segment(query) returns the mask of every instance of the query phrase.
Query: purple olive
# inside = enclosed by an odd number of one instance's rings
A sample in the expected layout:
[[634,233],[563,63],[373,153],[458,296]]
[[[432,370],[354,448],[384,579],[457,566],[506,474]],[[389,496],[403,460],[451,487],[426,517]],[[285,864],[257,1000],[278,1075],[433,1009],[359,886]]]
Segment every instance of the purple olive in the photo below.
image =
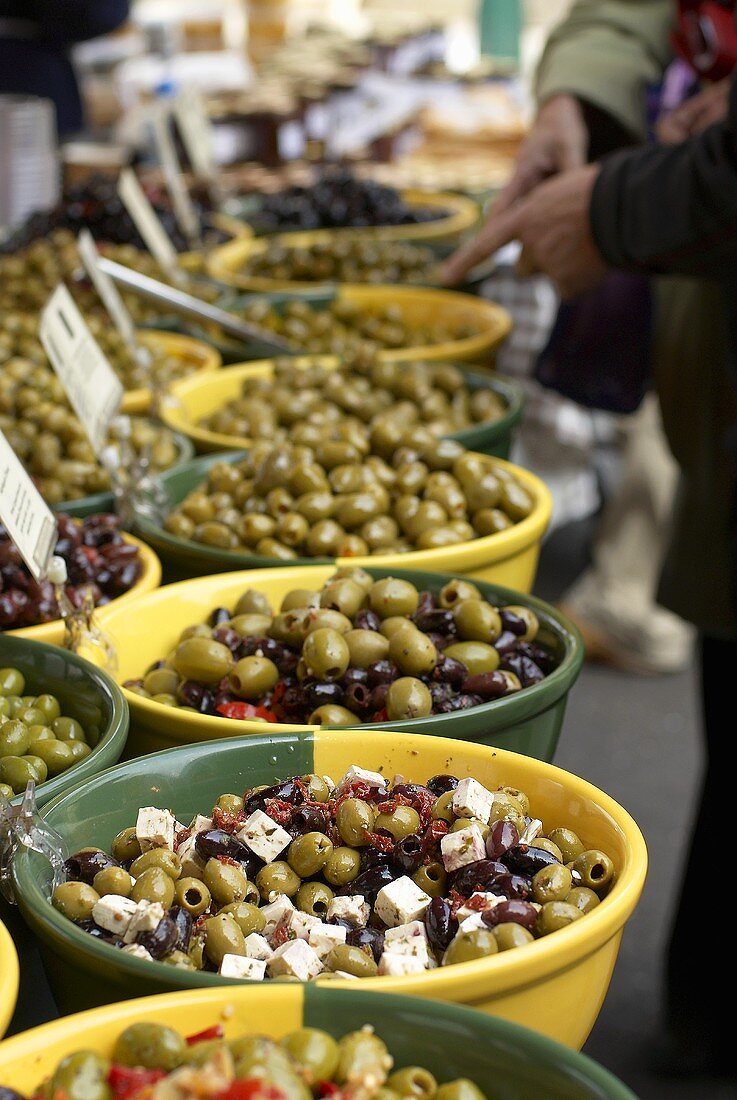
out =
[[431,677],[433,681],[441,683],[447,684],[454,688],[459,688],[468,675],[468,670],[465,664],[458,660],[444,655],[438,662]]
[[179,929],[176,922],[169,915],[165,915],[159,922],[153,931],[139,933],[136,938],[136,942],[146,949],[156,959],[160,959],[171,953],[177,946],[179,939]]
[[395,846],[392,856],[392,863],[402,875],[411,876],[421,866],[423,858],[423,847],[419,836],[412,834],[400,839]]
[[169,915],[176,925],[178,937],[175,948],[186,953],[188,949],[193,929],[193,919],[190,913],[185,909],[178,906],[174,906],[169,911]]
[[216,829],[196,834],[195,843],[195,849],[200,856],[206,860],[220,856],[228,856],[241,864],[248,877],[255,876],[261,865],[261,861],[241,842],[234,836],[224,830]]
[[508,899],[517,899],[526,900],[532,894],[531,880],[527,877],[519,874],[507,873],[496,876],[491,885],[491,891]]
[[518,639],[517,635],[510,631],[504,630],[494,643],[494,648],[501,654],[514,650],[518,644]]
[[391,685],[388,683],[382,683],[377,685],[372,689],[371,698],[371,710],[378,711],[385,707],[388,694]]
[[480,696],[472,694],[464,693],[448,700],[440,704],[437,709],[439,713],[451,713],[467,709],[478,705],[483,701]]
[[374,903],[380,890],[395,880],[395,875],[387,864],[383,863],[369,868],[361,873],[349,884],[335,892],[340,895],[362,895],[370,904]]
[[512,822],[505,820],[497,820],[491,827],[486,840],[486,848],[489,858],[495,860],[501,859],[502,855],[519,844],[519,833],[516,827]]
[[427,788],[434,794],[439,797],[441,795],[457,788],[459,783],[459,779],[453,775],[447,774],[439,774],[432,777],[427,783]]
[[438,633],[445,636],[455,636],[457,629],[452,611],[441,609],[434,609],[422,612],[418,609],[413,617],[416,627],[426,633]]
[[125,945],[122,939],[95,924],[96,923],[90,919],[77,922],[78,928],[94,938],[98,939],[113,946],[122,948]]
[[301,806],[294,811],[289,826],[289,832],[294,836],[301,835],[308,832],[325,832],[328,824],[328,811],[316,806]]
[[369,678],[368,673],[365,669],[355,668],[348,668],[341,679],[341,683],[345,687],[355,683],[364,685],[368,683]]
[[445,703],[452,699],[454,695],[454,690],[449,684],[441,683],[431,683],[429,687],[433,707],[437,709],[440,705]]
[[245,802],[244,811],[247,817],[257,809],[265,810],[265,802],[270,799],[278,799],[295,806],[301,805],[306,799],[302,785],[297,783],[294,779],[289,779],[251,795]]
[[213,632],[213,639],[227,646],[233,654],[236,654],[240,648],[242,640],[241,636],[232,628],[225,626],[219,626]]
[[424,920],[426,932],[430,943],[436,950],[443,952],[456,934],[458,927],[458,921],[453,915],[450,903],[444,897],[434,897],[425,912]]
[[510,922],[519,924],[531,931],[535,926],[537,919],[537,911],[532,904],[521,900],[514,899],[503,901],[482,913],[482,921],[491,928],[498,924]]
[[368,947],[371,951],[375,962],[378,964],[381,958],[383,951],[385,933],[381,930],[369,927],[358,929],[353,929],[347,932],[346,941],[347,945],[362,948]]
[[560,862],[554,855],[540,848],[522,844],[510,849],[501,856],[501,861],[511,871],[531,877],[543,868]]
[[319,682],[311,684],[306,691],[308,706],[315,709],[325,704],[342,704],[344,696],[344,688],[337,682]]
[[471,676],[464,680],[462,687],[463,692],[479,695],[484,701],[499,698],[506,693],[507,685],[505,677],[499,671],[489,671]]
[[541,669],[530,659],[519,653],[504,653],[501,663],[502,668],[515,674],[519,679],[522,687],[527,687],[540,682],[545,678]]
[[515,613],[505,609],[500,609],[500,616],[503,628],[516,636],[520,636],[524,634],[527,628],[527,624],[523,618]]
[[358,612],[354,620],[354,628],[368,630],[375,632],[380,632],[381,621],[378,615],[369,609],[363,609]]
[[209,625],[212,627],[218,627],[231,619],[231,613],[226,607],[217,607],[211,613],[209,619]]
[[177,696],[184,705],[192,707],[200,713],[211,713],[215,704],[215,696],[213,692],[197,681],[189,680],[179,685]]
[[490,860],[480,860],[466,865],[454,873],[452,884],[452,888],[465,897],[470,897],[475,891],[486,891],[498,876],[506,874],[507,868],[501,863]]
[[64,864],[64,868],[69,880],[83,882],[91,886],[95,876],[98,872],[110,867],[120,867],[119,862],[105,852],[96,850],[78,852],[69,857]]
[[397,666],[388,660],[383,659],[374,663],[368,667],[369,682],[370,686],[374,687],[380,684],[389,684],[398,678],[400,674]]
[[557,666],[557,662],[555,656],[533,642],[525,642],[519,643],[517,651],[531,660],[547,675],[554,671]]
[[344,698],[345,705],[351,710],[360,713],[364,712],[371,708],[372,692],[370,688],[366,685],[361,683],[350,683],[345,691]]

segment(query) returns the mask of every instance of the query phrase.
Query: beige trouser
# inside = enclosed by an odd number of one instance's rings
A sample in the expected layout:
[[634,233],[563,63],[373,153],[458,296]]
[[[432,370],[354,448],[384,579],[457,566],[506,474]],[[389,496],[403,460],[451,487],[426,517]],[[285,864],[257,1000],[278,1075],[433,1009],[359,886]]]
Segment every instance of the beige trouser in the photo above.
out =
[[623,658],[654,671],[676,671],[688,662],[693,635],[691,626],[655,602],[659,576],[670,535],[678,470],[663,433],[658,398],[650,393],[636,414],[622,419],[624,438],[622,478],[605,507],[592,555],[593,563],[560,601],[582,622],[604,635],[614,651],[620,652]]

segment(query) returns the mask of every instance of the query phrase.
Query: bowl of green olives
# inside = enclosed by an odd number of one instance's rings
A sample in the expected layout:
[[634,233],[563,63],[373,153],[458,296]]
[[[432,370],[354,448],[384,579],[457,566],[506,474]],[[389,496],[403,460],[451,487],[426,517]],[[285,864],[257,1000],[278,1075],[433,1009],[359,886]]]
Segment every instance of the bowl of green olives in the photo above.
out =
[[644,841],[632,818],[601,790],[549,764],[478,744],[363,730],[239,738],[177,748],[118,765],[46,805],[44,817],[66,841],[65,882],[56,886],[44,857],[24,849],[13,859],[13,884],[21,914],[39,940],[53,992],[63,1013],[135,995],[246,982],[265,992],[278,978],[339,985],[360,978],[362,987],[464,1004],[527,1025],[571,1046],[581,1047],[599,1012],[617,955],[622,931],[640,896],[647,864]]
[[189,742],[263,732],[265,721],[274,733],[308,731],[318,726],[382,729],[475,741],[550,760],[554,755],[570,691],[580,671],[584,649],[575,627],[545,602],[494,585],[441,574],[386,569],[336,568],[323,565],[226,574],[188,580],[140,598],[132,607],[103,609],[99,619],[115,642],[119,659],[118,677],[133,714],[130,748],[139,753]]
[[304,1100],[360,1082],[365,1100],[393,1100],[422,1091],[438,1100],[490,1100],[504,1090],[505,1100],[529,1100],[530,1096],[544,1096],[546,1100],[635,1100],[634,1095],[608,1072],[584,1056],[513,1024],[461,1008],[412,998],[321,987],[303,989],[276,986],[267,998],[248,989],[189,991],[112,1006],[33,1029],[0,1045],[0,1085],[7,1100],[26,1100],[46,1089],[53,1095],[77,1096],[83,1081],[86,1100],[107,1100],[110,1075],[135,1086],[192,1070],[202,1095],[225,1100],[257,1080],[275,1087],[283,1100]]
[[398,449],[393,438],[376,454],[366,426],[341,424],[334,429],[322,427],[319,440],[304,434],[305,443],[257,443],[248,451],[204,456],[160,477],[171,505],[161,524],[141,516],[137,528],[165,561],[170,580],[238,569],[318,561],[454,572],[529,592],[533,584],[541,540],[550,518],[552,499],[544,483],[532,473],[495,457],[468,451],[455,440],[434,438],[421,427],[406,432]]
[[41,805],[117,762],[121,757],[127,738],[129,723],[128,707],[119,688],[109,675],[76,655],[55,646],[0,634],[0,794],[18,804],[30,778],[35,781],[37,802]]
[[304,427],[361,420],[386,452],[393,434],[399,444],[409,425],[423,426],[437,438],[450,437],[472,450],[508,459],[514,430],[522,416],[524,397],[520,386],[489,374],[462,369],[451,364],[382,363],[373,356],[356,356],[343,361],[333,357],[310,356],[254,362],[224,368],[211,378],[188,379],[174,385],[171,392],[176,401],[163,411],[164,422],[176,433],[185,435],[201,453],[246,448],[256,440],[289,441],[293,436],[304,437]]

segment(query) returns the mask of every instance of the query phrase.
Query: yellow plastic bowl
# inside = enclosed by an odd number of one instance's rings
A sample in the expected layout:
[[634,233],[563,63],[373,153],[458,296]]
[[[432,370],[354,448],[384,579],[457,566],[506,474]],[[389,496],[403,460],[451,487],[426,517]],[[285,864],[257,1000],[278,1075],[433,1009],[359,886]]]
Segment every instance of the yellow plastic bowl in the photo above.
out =
[[[238,218],[220,213],[210,214],[209,220],[212,225],[223,233],[234,239],[253,237],[253,232],[250,226]],[[206,268],[207,257],[214,249],[197,249],[178,254],[178,261],[181,267],[190,274],[202,274]],[[222,245],[216,245],[215,248],[222,247]]]
[[[353,764],[419,783],[440,772],[474,777],[491,789],[507,784],[525,791],[547,830],[566,825],[576,829],[587,846],[604,850],[614,861],[617,879],[610,893],[595,909],[566,928],[523,947],[486,958],[400,978],[378,977],[345,984],[351,988],[417,995],[433,1000],[463,1004],[533,1029],[574,1048],[580,1048],[592,1028],[607,992],[625,924],[639,900],[646,874],[647,854],[643,838],[631,815],[595,786],[554,766],[505,751],[442,738],[362,731],[321,731],[312,734],[227,740],[181,747],[116,766],[54,800],[44,810],[46,820],[63,835],[72,851],[89,844],[108,849],[115,834],[133,821],[138,808],[146,803],[170,807],[180,821],[208,808],[221,793],[312,771],[338,778]],[[186,971],[133,958],[92,938],[54,910],[49,901],[50,866],[43,858],[24,849],[14,863],[13,878],[21,914],[44,946],[44,959],[57,999],[67,1011],[120,998],[181,988],[225,985],[219,974]]]
[[5,925],[0,920],[0,1038],[5,1034],[15,1009],[19,986],[19,962],[13,941]]
[[[126,542],[131,543],[138,547],[143,567],[140,578],[131,589],[111,602],[107,607],[116,607],[129,603],[133,599],[157,589],[161,581],[162,570],[160,561],[154,551],[144,543],[126,532],[124,536]],[[60,618],[49,622],[3,632],[0,636],[23,638],[48,644],[62,646],[64,641],[64,624]]]
[[[140,330],[138,334],[142,344],[149,348],[180,359],[188,363],[192,372],[213,372],[222,366],[222,357],[219,351],[200,340],[187,336],[152,330]],[[125,391],[121,404],[121,412],[130,415],[148,413],[151,403],[151,391],[147,388]]]

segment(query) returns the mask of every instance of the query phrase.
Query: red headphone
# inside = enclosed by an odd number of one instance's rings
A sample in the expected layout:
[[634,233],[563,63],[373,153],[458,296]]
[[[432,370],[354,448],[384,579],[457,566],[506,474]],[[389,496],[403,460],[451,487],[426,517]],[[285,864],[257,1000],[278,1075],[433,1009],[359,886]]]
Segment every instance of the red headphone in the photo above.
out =
[[672,36],[672,43],[677,53],[685,60],[706,80],[719,80],[730,75],[737,65],[737,33],[734,16],[734,3],[722,0],[679,0],[678,7],[677,26]]

